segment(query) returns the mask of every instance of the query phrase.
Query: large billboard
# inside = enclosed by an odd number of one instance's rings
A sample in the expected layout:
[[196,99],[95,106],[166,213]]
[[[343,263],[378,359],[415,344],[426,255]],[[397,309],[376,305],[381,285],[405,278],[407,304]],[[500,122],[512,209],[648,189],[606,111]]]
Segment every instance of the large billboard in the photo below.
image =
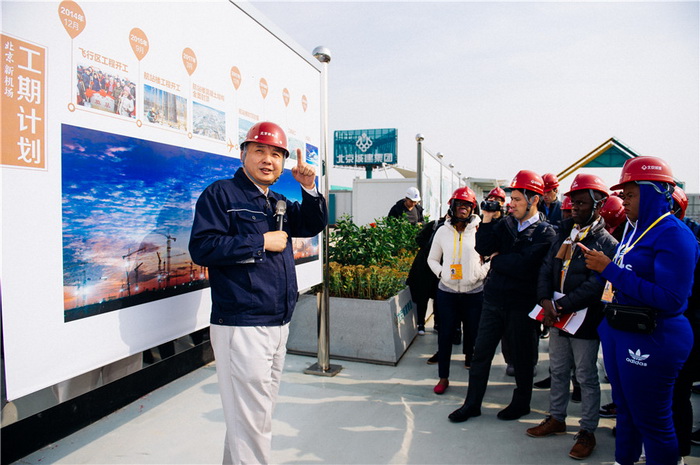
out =
[[[7,396],[14,399],[208,326],[210,307],[207,270],[193,263],[187,250],[194,205],[201,191],[214,180],[232,177],[240,163],[240,140],[256,121],[275,121],[287,131],[290,152],[299,147],[317,170],[320,132],[320,69],[314,58],[254,18],[256,12],[225,0],[206,2],[2,2],[3,79],[2,84],[2,316]],[[321,281],[318,238],[293,240],[300,289],[307,288]],[[302,195],[289,170],[296,162],[293,156],[275,189],[294,201]]]

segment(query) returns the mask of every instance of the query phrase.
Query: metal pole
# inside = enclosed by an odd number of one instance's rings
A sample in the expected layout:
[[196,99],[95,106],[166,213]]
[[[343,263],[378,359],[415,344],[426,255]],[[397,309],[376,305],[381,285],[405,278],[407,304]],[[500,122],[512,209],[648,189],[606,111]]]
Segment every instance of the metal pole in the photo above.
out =
[[443,203],[444,196],[443,187],[443,164],[442,159],[444,158],[444,154],[438,151],[436,155],[439,161],[440,167],[439,191],[440,198],[439,199],[439,211],[436,219],[442,217],[444,208]]
[[[330,305],[329,286],[330,269],[329,262],[329,225],[325,226],[323,234],[323,273],[322,292],[317,296],[318,310],[318,361],[305,370],[304,373],[326,376],[334,376],[343,368],[339,365],[331,365],[329,358],[329,309]],[[328,95],[327,80],[328,64],[331,59],[331,53],[327,48],[320,46],[314,49],[313,54],[322,64],[322,70],[321,74],[322,82],[321,96],[322,104],[321,126],[322,132],[321,148],[322,152],[323,184],[323,194],[327,202],[329,201],[329,191],[330,187],[328,157]]]
[[421,197],[424,197],[423,186],[423,144],[424,136],[420,133],[415,136],[417,143],[417,188],[421,195]]

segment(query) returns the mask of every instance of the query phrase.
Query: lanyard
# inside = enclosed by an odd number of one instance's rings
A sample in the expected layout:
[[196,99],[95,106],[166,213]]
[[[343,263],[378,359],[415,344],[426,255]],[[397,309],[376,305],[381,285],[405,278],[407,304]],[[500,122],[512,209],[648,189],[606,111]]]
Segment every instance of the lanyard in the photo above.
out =
[[571,261],[573,257],[574,249],[577,242],[581,242],[598,222],[597,220],[589,226],[578,231],[577,235],[577,240],[575,241],[570,238],[571,242],[570,247],[571,247],[570,252],[566,258],[564,259],[560,276],[560,287],[562,294],[564,287],[564,283]]
[[[462,253],[463,242],[462,241],[462,233],[459,233],[455,230],[453,234],[453,263],[461,263]],[[460,254],[456,255],[457,249],[457,236],[459,236],[459,253]]]
[[648,232],[659,223],[662,219],[671,214],[671,212],[666,212],[654,221],[630,246],[629,243],[632,238],[633,232],[625,245],[620,242],[620,244],[613,260],[618,266],[622,265],[625,254],[632,250],[633,248],[642,238]]

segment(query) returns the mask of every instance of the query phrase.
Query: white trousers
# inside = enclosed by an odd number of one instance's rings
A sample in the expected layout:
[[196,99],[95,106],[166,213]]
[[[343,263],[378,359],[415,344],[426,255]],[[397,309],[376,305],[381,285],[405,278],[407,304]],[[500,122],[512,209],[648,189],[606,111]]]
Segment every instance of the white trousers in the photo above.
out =
[[218,382],[227,429],[224,450],[223,464],[266,464],[270,462],[272,431],[272,414],[277,398],[286,352],[286,345],[289,333],[289,325],[279,326],[259,326],[249,327],[216,325],[212,324],[210,328],[210,337],[215,357]]

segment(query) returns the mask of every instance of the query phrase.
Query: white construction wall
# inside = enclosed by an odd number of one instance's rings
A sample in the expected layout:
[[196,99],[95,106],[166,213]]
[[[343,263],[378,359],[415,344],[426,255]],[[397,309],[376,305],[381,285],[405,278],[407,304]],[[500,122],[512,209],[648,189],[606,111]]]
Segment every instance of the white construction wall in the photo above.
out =
[[352,201],[353,221],[359,225],[363,225],[373,222],[378,218],[385,217],[393,205],[400,199],[404,198],[408,187],[417,186],[416,178],[411,178],[407,179],[355,179],[353,182]]

